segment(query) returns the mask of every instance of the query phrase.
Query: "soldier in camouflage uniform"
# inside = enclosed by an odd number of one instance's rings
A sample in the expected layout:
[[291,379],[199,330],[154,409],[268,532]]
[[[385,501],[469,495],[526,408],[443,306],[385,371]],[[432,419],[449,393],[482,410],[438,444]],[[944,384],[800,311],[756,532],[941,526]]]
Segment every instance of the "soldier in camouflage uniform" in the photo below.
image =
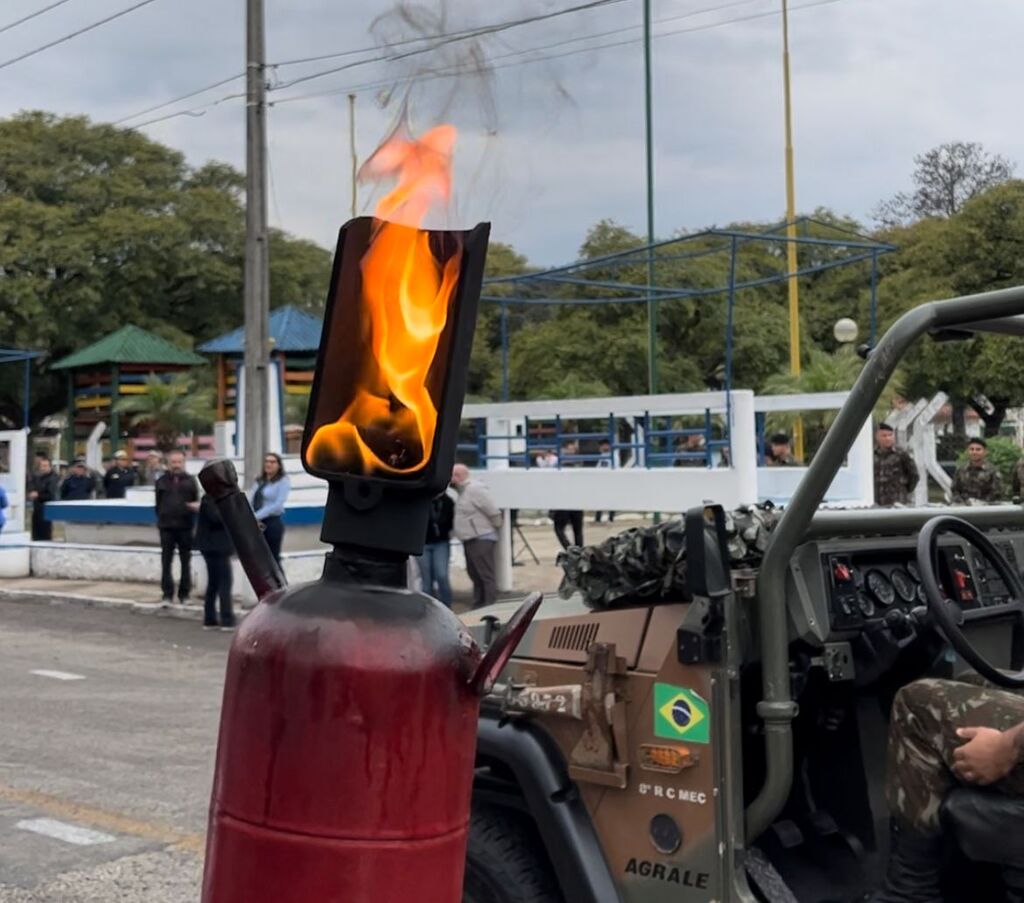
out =
[[786,433],[776,433],[769,438],[770,452],[765,463],[769,466],[799,466],[799,462],[792,453],[790,439]]
[[987,453],[987,445],[982,438],[974,438],[968,444],[967,451],[969,460],[957,469],[951,487],[952,496],[955,503],[966,504],[977,501],[988,503],[1000,501],[1004,497],[999,472],[985,460]]
[[[1024,798],[1024,695],[983,685],[980,679],[960,681],[923,679],[903,687],[895,698],[890,725],[889,748],[888,803],[894,818],[893,849],[885,888],[870,899],[875,903],[929,903],[941,901],[940,880],[944,855],[939,811],[946,794],[958,784],[991,785],[1001,793]],[[1024,901],[1024,887],[1008,887],[1008,901]]]
[[1024,457],[1016,464],[1012,479],[1012,497],[1017,498],[1024,496]]
[[909,452],[895,447],[895,432],[889,424],[884,422],[879,424],[876,434],[876,444],[874,452],[874,484],[875,504],[881,506],[889,506],[909,503],[911,493],[919,481],[919,476],[915,462]]

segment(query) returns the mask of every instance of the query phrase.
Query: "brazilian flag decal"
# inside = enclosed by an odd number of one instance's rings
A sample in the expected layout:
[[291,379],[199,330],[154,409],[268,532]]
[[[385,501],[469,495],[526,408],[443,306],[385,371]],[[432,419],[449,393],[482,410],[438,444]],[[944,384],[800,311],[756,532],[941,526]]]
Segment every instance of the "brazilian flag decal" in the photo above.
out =
[[695,691],[657,682],[654,687],[654,732],[657,737],[703,744],[709,743],[710,727],[710,714],[707,704]]

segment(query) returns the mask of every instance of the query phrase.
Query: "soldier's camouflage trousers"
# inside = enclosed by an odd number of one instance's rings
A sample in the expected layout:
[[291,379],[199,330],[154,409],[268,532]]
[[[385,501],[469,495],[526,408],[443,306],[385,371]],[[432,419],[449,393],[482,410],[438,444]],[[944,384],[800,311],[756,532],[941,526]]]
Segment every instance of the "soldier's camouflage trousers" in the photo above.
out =
[[[988,727],[1004,730],[1024,722],[1024,694],[984,685],[980,678],[970,683],[973,677],[962,681],[923,679],[901,688],[894,701],[889,733],[888,800],[891,814],[909,826],[923,833],[934,833],[940,830],[939,809],[944,797],[959,781],[952,770],[954,750],[965,742],[956,735],[956,729],[966,727]],[[996,789],[1011,796],[1024,797],[1024,765],[1020,765],[1007,776],[992,786]]]

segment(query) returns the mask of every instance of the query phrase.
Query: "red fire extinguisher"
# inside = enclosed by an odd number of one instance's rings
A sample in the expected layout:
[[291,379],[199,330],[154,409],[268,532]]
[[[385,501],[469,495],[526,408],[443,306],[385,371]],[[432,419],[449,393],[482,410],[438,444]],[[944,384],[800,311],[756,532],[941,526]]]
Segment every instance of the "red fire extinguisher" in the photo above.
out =
[[406,587],[406,560],[422,548],[431,497],[448,483],[488,234],[485,226],[468,233],[429,233],[441,266],[457,252],[459,274],[431,378],[438,419],[432,448],[418,448],[402,430],[409,418],[373,422],[376,431],[361,429],[358,437],[382,460],[412,465],[412,479],[366,467],[366,449],[338,442],[335,456],[309,453],[318,430],[352,409],[353,383],[372,372],[373,361],[350,359],[371,354],[369,344],[358,348],[360,285],[356,266],[372,234],[370,221],[361,218],[342,228],[304,445],[305,467],[331,483],[321,539],[333,545],[319,581],[286,588],[226,461],[209,465],[200,480],[217,501],[246,571],[263,597],[238,630],[229,655],[208,838],[202,903],[457,903],[461,901],[479,702],[511,654],[540,604],[540,593],[528,599],[483,656],[448,607]]

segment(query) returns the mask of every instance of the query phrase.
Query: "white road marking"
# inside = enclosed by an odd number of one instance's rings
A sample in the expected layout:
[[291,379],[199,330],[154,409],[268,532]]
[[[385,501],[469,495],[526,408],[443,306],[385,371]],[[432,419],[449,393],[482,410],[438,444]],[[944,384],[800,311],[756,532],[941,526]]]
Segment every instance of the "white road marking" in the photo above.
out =
[[45,818],[18,821],[15,826],[18,829],[32,832],[60,840],[71,844],[85,846],[113,842],[117,839],[112,835],[96,831],[53,819]]
[[85,676],[69,672],[54,670],[39,669],[41,670],[33,670],[29,673],[39,676],[65,681],[85,680]]

